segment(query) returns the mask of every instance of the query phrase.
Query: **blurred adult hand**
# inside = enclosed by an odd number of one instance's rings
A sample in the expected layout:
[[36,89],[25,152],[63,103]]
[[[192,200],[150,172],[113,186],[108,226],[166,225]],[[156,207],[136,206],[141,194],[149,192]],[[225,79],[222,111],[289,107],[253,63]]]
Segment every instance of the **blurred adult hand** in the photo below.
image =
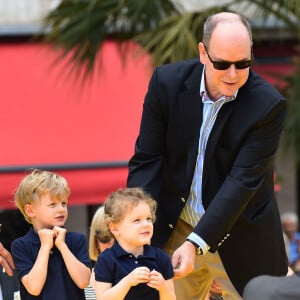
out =
[[15,269],[15,265],[14,264],[13,259],[9,251],[5,249],[1,242],[0,243],[0,263],[6,272],[9,276],[13,276],[13,269]]

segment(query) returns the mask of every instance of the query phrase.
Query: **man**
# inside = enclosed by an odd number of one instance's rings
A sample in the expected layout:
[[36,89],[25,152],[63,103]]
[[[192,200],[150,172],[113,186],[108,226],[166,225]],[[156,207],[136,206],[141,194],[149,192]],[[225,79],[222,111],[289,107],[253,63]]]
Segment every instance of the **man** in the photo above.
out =
[[272,86],[250,70],[252,59],[252,36],[250,27],[247,21],[237,14],[224,12],[210,17],[205,23],[203,31],[203,40],[199,44],[199,59],[176,63],[159,67],[154,70],[145,99],[140,130],[135,147],[135,152],[129,163],[128,186],[138,186],[143,188],[157,200],[158,206],[155,234],[152,240],[153,244],[162,247],[171,254],[176,278],[181,278],[175,281],[176,294],[178,300],[204,299],[213,279],[222,285],[224,299],[240,299],[245,285],[250,279],[260,274],[283,275],[287,274],[287,261],[279,213],[273,190],[273,163],[283,125],[286,112],[286,101]]
[[292,276],[279,277],[264,275],[259,276],[251,280],[246,286],[244,290],[243,299],[246,300],[255,300],[259,299],[268,300],[296,300],[300,299],[300,288],[299,290],[300,279],[297,274],[290,275]]

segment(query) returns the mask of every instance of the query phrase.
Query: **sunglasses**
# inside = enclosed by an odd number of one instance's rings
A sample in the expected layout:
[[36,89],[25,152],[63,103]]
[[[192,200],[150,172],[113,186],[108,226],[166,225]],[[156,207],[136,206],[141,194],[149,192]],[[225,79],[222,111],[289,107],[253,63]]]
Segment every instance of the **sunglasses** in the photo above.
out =
[[108,231],[95,230],[95,235],[99,242],[104,243],[104,244],[109,243],[112,239],[112,237]]
[[244,69],[250,67],[252,64],[252,59],[246,60],[242,60],[234,62],[228,61],[213,61],[209,54],[206,46],[204,45],[206,52],[210,61],[213,65],[213,67],[217,70],[227,70],[232,64],[234,65],[236,69]]

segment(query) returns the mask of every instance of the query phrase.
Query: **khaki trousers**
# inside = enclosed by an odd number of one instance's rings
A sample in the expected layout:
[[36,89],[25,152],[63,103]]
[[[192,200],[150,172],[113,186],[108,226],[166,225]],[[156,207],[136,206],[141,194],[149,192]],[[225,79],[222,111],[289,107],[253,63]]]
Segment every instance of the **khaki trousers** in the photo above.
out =
[[[214,278],[222,286],[222,295],[224,300],[238,300],[242,299],[241,297],[232,284],[226,272],[219,256],[218,252],[213,253],[208,252],[204,255],[196,256],[195,267],[194,271],[184,278],[180,279],[174,281],[177,300],[204,300],[210,288],[211,284]],[[181,220],[179,220],[176,227],[173,232],[164,249],[167,253],[171,256],[176,249],[183,243],[192,230],[192,226]]]

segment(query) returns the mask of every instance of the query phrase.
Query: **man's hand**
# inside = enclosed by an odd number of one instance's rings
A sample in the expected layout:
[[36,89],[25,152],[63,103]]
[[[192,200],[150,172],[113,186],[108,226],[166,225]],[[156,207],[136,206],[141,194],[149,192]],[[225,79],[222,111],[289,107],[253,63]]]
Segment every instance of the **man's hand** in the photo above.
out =
[[15,267],[12,256],[11,256],[10,252],[5,249],[1,242],[0,243],[0,263],[6,272],[9,276],[13,276],[13,269],[15,269]]
[[180,247],[176,249],[172,256],[172,263],[174,270],[174,279],[178,279],[186,276],[194,270],[194,268],[196,252],[194,245],[193,246],[191,242],[185,241]]

